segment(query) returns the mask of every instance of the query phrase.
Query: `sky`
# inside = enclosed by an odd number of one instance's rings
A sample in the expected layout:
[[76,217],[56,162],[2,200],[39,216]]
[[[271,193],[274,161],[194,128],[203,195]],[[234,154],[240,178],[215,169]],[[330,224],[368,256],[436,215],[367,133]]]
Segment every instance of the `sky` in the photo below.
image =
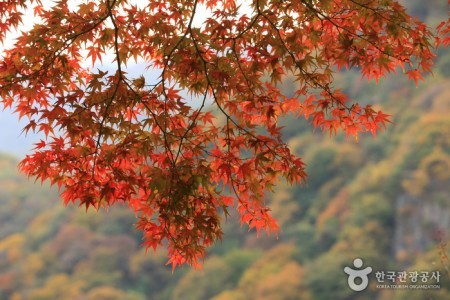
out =
[[33,147],[33,143],[38,142],[40,137],[36,134],[29,133],[26,137],[24,133],[21,133],[22,128],[27,124],[24,121],[18,122],[18,115],[13,115],[10,110],[0,111],[0,152],[6,152],[20,157],[24,157],[26,153],[30,151]]

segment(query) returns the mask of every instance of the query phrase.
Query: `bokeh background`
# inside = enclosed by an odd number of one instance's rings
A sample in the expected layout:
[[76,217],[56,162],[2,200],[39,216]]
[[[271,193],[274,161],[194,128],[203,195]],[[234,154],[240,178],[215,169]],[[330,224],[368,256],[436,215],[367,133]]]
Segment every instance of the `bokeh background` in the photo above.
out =
[[[279,185],[269,197],[273,214],[278,220],[282,229],[279,237],[261,235],[242,227],[234,216],[224,221],[224,239],[209,251],[201,271],[186,267],[171,272],[164,249],[146,252],[140,245],[142,236],[134,228],[135,217],[128,208],[118,206],[98,212],[72,206],[64,207],[59,199],[57,190],[34,180],[24,178],[17,170],[18,163],[39,136],[21,136],[16,116],[7,111],[0,114],[0,221],[0,299],[22,300],[73,299],[103,300],[190,299],[238,300],[243,299],[450,299],[450,264],[447,257],[450,223],[450,50],[439,49],[439,57],[431,75],[416,87],[401,74],[383,79],[378,84],[361,80],[358,72],[350,71],[336,75],[336,86],[342,87],[353,98],[363,103],[374,102],[386,113],[393,115],[393,123],[375,139],[370,136],[361,136],[358,142],[340,135],[332,138],[313,131],[306,121],[288,117],[284,121],[285,138],[296,153],[305,159],[309,176],[307,184],[302,186]],[[380,289],[374,271],[440,272],[439,289]],[[404,1],[410,13],[434,26],[448,17],[449,4],[444,0]],[[354,292],[348,286],[344,266],[351,266],[354,258],[362,258],[365,266],[371,266],[374,270],[369,277],[369,287],[361,292]],[[286,94],[294,93],[295,84],[288,75],[283,85]],[[427,285],[437,281],[429,279]]]

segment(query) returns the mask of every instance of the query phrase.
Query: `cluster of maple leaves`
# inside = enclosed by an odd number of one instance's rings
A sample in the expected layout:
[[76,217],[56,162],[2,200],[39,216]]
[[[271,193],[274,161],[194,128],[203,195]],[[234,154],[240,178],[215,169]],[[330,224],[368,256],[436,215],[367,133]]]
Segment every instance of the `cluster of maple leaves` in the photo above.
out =
[[[117,202],[129,205],[138,216],[137,227],[143,231],[145,246],[155,248],[166,242],[172,267],[186,263],[197,266],[204,256],[206,248],[222,236],[220,215],[228,215],[229,207],[236,207],[243,223],[259,231],[277,232],[278,226],[265,202],[266,194],[281,178],[296,184],[306,179],[304,162],[292,153],[283,139],[277,119],[289,113],[310,120],[313,126],[334,134],[342,131],[351,137],[367,131],[374,135],[389,120],[387,115],[368,105],[364,107],[350,101],[344,93],[333,86],[333,75],[339,68],[358,68],[367,79],[377,78],[401,68],[414,82],[430,71],[434,36],[424,24],[408,15],[400,4],[391,0],[370,1],[362,0],[286,1],[255,0],[247,2],[248,10],[233,0],[139,1],[140,5],[124,0],[82,1],[73,9],[67,0],[57,1],[51,6],[35,1],[0,1],[0,41],[21,24],[23,10],[32,9],[39,20],[30,30],[20,33],[14,44],[3,52],[0,64],[0,97],[4,107],[13,107],[20,117],[29,120],[23,131],[43,132],[46,136],[20,164],[21,170],[30,176],[56,184],[61,188],[63,201],[97,208],[110,206]],[[130,77],[126,71],[127,63],[134,60],[162,72],[150,84],[144,76]],[[286,97],[277,86],[287,73],[294,75],[299,86],[294,97]],[[100,62],[108,55],[114,56],[114,72],[85,66],[85,61]],[[194,18],[209,11],[201,26],[195,25]],[[448,33],[448,22],[440,25],[441,37]],[[448,44],[448,37],[434,39],[441,44]]]

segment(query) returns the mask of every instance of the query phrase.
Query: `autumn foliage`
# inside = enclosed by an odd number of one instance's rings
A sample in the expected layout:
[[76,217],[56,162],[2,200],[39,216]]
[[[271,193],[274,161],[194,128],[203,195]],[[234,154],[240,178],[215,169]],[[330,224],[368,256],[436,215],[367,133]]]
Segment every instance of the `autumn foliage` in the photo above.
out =
[[[143,231],[145,247],[155,248],[167,242],[170,263],[175,267],[185,263],[196,265],[204,257],[205,249],[222,236],[221,215],[227,215],[230,207],[237,209],[242,221],[258,231],[277,232],[278,226],[265,202],[265,194],[282,178],[293,184],[305,181],[304,162],[292,153],[282,137],[278,119],[288,113],[309,120],[314,127],[333,134],[340,132],[356,137],[363,132],[375,133],[389,121],[389,116],[369,105],[364,106],[352,101],[333,84],[333,73],[342,68],[357,68],[365,78],[377,80],[385,74],[399,70],[416,82],[429,72],[434,55],[431,50],[434,42],[448,44],[448,38],[435,38],[424,24],[408,15],[400,4],[394,1],[329,0],[325,1],[276,1],[256,0],[240,4],[234,0],[162,1],[147,1],[106,0],[102,1],[82,1],[74,7],[67,1],[58,1],[51,7],[40,1],[5,1],[0,3],[0,40],[5,41],[12,30],[27,21],[21,13],[33,9],[37,20],[31,29],[20,33],[13,45],[6,45],[0,65],[0,97],[4,107],[13,107],[20,117],[29,120],[23,131],[43,132],[46,136],[21,163],[20,168],[27,175],[56,184],[61,188],[63,202],[98,208],[124,202],[136,212],[138,228]],[[161,72],[159,77],[131,76],[126,67],[134,61]],[[299,82],[292,98],[282,94],[277,86],[288,72]],[[113,57],[114,72],[101,66],[109,57]],[[448,22],[438,28],[448,34]]]

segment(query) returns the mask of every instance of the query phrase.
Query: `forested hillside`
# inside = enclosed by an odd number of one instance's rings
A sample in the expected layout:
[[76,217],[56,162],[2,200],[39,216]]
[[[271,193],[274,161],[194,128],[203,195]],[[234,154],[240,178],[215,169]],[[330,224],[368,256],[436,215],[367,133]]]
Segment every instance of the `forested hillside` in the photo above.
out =
[[[139,232],[133,230],[134,216],[127,207],[115,207],[105,212],[62,206],[56,189],[18,175],[17,168],[18,158],[4,154],[0,156],[0,299],[24,300],[71,299],[104,300],[123,299],[210,299],[221,300],[262,299],[447,299],[450,294],[450,277],[447,244],[450,234],[450,52],[442,50],[433,74],[417,87],[400,77],[389,77],[378,84],[363,82],[355,72],[341,73],[335,81],[351,96],[361,101],[374,102],[383,107],[383,111],[393,115],[393,123],[375,138],[361,135],[358,142],[344,136],[330,137],[311,132],[309,123],[291,118],[285,120],[285,137],[291,147],[307,162],[308,182],[302,186],[279,185],[269,197],[273,214],[279,222],[282,230],[278,238],[249,232],[232,216],[224,221],[224,239],[208,253],[202,271],[185,267],[172,271],[164,251],[145,251]],[[350,266],[356,257],[375,270],[440,272],[440,289],[380,289],[372,273],[369,288],[357,294],[348,287],[344,266]],[[414,4],[409,8],[432,22],[442,7],[436,4],[435,9],[425,9],[426,4]],[[294,83],[287,78],[283,87],[288,94]]]

